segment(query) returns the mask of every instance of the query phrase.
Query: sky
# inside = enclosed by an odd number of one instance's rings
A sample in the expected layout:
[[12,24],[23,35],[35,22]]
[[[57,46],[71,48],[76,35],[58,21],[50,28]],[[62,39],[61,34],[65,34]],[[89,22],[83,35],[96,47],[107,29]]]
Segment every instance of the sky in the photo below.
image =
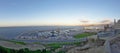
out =
[[64,25],[72,26],[81,25],[98,24],[102,24],[103,22],[108,23],[112,22],[114,20],[112,19],[117,19],[117,21],[120,17],[120,0],[0,0],[0,26],[33,26],[50,25],[62,25],[66,26]]

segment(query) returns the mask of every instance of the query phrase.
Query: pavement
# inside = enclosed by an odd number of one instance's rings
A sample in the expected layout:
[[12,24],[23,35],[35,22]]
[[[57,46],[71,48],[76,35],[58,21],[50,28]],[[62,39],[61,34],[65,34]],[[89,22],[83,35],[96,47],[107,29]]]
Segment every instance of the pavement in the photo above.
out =
[[120,34],[118,35],[114,38],[110,40],[110,44],[111,52],[109,53],[120,53]]

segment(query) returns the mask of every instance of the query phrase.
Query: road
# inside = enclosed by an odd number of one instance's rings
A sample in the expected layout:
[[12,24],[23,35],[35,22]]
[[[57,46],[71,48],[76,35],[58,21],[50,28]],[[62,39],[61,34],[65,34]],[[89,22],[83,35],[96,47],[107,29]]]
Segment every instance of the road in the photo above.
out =
[[87,38],[80,38],[82,39],[77,39],[65,40],[15,40],[18,41],[29,42],[32,43],[30,42],[34,42],[47,43],[54,43],[67,42],[80,42],[87,41]]

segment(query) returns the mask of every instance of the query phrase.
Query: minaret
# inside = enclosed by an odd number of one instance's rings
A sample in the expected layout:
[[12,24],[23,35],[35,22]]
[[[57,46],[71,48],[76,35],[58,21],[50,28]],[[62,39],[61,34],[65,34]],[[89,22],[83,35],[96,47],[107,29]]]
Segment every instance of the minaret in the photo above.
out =
[[116,23],[116,19],[114,19],[114,26]]
[[114,23],[113,27],[114,31],[114,36],[116,33],[116,29],[115,31],[116,23],[116,19],[114,19]]
[[115,30],[116,23],[116,19],[114,19],[114,23],[113,27]]

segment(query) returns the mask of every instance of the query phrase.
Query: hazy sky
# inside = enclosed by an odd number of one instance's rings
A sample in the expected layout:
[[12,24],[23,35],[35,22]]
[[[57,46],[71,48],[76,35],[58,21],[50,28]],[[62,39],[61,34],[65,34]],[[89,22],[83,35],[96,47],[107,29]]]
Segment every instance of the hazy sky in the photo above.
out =
[[109,21],[110,21],[115,18],[115,19],[119,19],[120,17],[120,0],[0,0],[0,26],[22,26],[35,25],[33,26],[40,25],[78,25],[83,24],[83,22],[88,24],[93,23],[99,23],[106,20]]

